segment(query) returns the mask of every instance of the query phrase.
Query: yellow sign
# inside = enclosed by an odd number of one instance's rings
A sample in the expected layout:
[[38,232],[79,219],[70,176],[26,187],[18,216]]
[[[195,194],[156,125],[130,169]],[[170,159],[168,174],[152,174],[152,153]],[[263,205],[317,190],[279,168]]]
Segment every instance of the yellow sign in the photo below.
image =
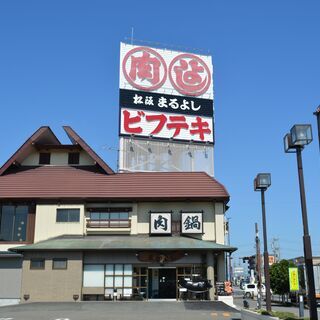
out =
[[290,291],[299,291],[299,283],[298,268],[294,267],[290,268],[289,269],[289,277],[290,287]]

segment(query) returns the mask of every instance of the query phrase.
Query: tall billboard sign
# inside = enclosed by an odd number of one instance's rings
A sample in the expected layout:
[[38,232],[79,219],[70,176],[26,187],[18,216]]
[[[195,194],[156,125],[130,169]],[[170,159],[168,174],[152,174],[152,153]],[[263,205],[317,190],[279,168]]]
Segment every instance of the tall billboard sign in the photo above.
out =
[[[170,142],[173,146],[177,143],[193,144],[212,147],[214,143],[213,108],[213,88],[212,73],[213,69],[211,56],[207,56],[162,49],[139,46],[121,43],[120,56],[120,127],[119,134],[121,138],[119,150],[123,149],[130,138],[131,148],[133,142],[140,143],[144,140],[152,141],[153,145],[159,142]],[[125,160],[127,156],[120,154],[120,169],[126,170],[127,164],[130,159]],[[179,164],[177,170],[180,170]]]

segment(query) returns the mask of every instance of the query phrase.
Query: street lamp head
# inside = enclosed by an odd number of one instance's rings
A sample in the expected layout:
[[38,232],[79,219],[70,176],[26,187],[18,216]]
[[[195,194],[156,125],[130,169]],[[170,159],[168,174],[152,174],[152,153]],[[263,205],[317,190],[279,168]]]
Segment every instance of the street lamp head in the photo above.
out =
[[254,180],[254,189],[255,191],[266,190],[271,184],[271,174],[269,173],[259,173]]
[[311,143],[313,138],[312,137],[312,129],[310,124],[302,124],[298,125],[294,125],[291,129],[290,132],[292,145],[296,147],[302,147]]
[[320,105],[319,105],[316,110],[313,114],[316,116],[320,114]]
[[285,153],[294,153],[296,152],[296,148],[292,143],[291,138],[291,134],[289,133],[285,135],[283,141],[284,139],[284,147]]

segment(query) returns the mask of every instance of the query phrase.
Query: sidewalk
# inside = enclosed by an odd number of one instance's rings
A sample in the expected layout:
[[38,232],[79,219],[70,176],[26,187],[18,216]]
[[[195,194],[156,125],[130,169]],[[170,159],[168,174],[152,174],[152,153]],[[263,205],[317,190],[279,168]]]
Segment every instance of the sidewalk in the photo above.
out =
[[[271,307],[272,305],[272,310],[276,311],[289,312],[294,313],[298,318],[299,314],[299,308],[295,306],[284,306],[281,304],[276,302],[272,302]],[[242,296],[234,296],[234,304],[239,308],[243,308],[243,301],[246,300],[249,304],[249,308],[253,310],[256,309],[257,305],[257,300],[249,299],[245,299],[244,300]],[[304,317],[309,317],[309,313],[308,309],[304,308]],[[262,304],[262,309],[266,309],[265,301],[263,301]],[[318,306],[318,315],[320,319],[320,309]]]

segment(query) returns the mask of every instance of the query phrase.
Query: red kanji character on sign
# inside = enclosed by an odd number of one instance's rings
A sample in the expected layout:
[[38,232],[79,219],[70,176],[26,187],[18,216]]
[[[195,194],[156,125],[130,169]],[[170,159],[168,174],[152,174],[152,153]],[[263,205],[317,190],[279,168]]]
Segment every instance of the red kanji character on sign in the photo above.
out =
[[207,91],[210,85],[211,81],[211,76],[209,68],[203,60],[197,56],[189,54],[182,54],[175,57],[170,64],[169,68],[169,72],[170,80],[175,89],[181,93],[186,95],[197,96],[201,95]]
[[148,52],[144,51],[141,57],[139,57],[131,56],[131,68],[129,74],[132,80],[136,80],[136,76],[137,77],[143,80],[148,80],[151,84],[155,85],[155,84],[159,83],[160,71],[160,61],[156,58],[152,58]]
[[165,83],[167,76],[167,68],[166,63],[163,58],[157,50],[154,50],[148,47],[136,47],[133,49],[128,51],[125,55],[122,61],[122,71],[125,78],[129,84],[136,88],[140,90],[146,91],[150,91],[155,90],[161,87]]
[[156,134],[160,132],[163,128],[167,120],[167,118],[164,114],[160,114],[158,115],[146,115],[146,120],[149,121],[158,121],[158,125],[157,126],[151,133],[152,134]]
[[208,122],[202,120],[202,118],[198,117],[196,117],[196,122],[192,122],[191,125],[193,128],[197,128],[196,129],[192,129],[190,130],[190,134],[194,135],[198,133],[200,138],[203,142],[204,138],[205,133],[206,134],[210,134],[211,132],[210,128],[209,130],[209,126]]
[[141,116],[144,116],[144,114],[141,110],[141,112],[138,112],[138,115],[133,117],[131,117],[131,115],[129,111],[125,110],[123,111],[124,121],[123,119],[124,126],[124,130],[128,133],[134,134],[143,132],[141,127],[130,127],[130,125],[136,124],[141,122]]
[[180,134],[181,129],[188,129],[189,127],[187,123],[186,124],[186,120],[185,116],[169,116],[169,121],[170,119],[171,123],[168,123],[167,126],[168,129],[175,129],[175,131],[173,135],[173,137],[175,137]]
[[[195,60],[190,60],[189,63],[186,60],[182,59],[180,61],[180,66],[175,66],[174,69],[177,78],[176,79],[177,83],[183,88],[183,87],[187,87],[189,85],[193,86],[196,85],[201,84],[202,80],[201,75],[200,77],[199,73],[203,73],[204,69],[202,66],[199,66],[197,61]],[[187,71],[190,66],[191,70]]]

